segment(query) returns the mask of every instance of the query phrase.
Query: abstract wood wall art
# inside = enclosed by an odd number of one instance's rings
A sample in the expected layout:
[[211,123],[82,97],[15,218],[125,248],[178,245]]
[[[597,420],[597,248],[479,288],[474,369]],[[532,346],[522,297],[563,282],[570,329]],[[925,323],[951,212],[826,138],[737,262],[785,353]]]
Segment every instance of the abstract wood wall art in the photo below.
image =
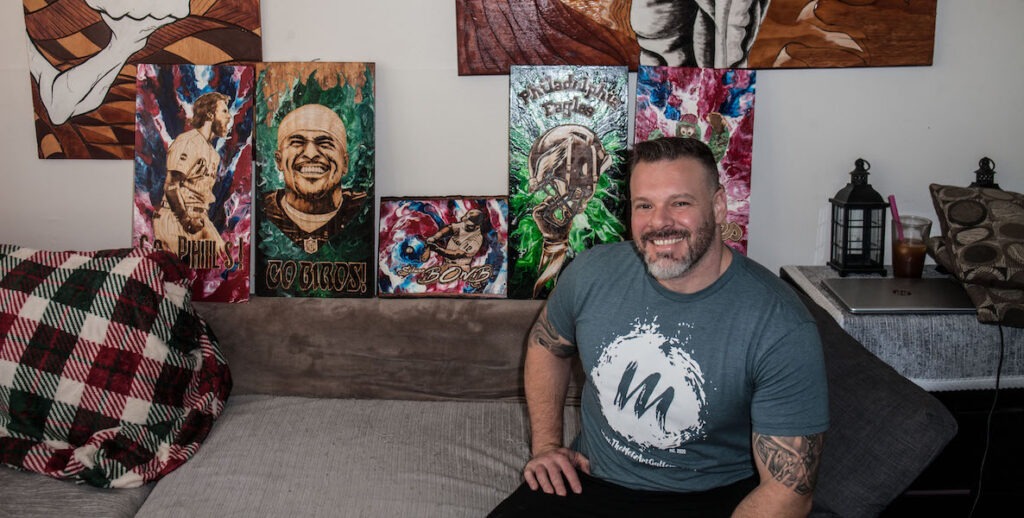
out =
[[626,67],[512,66],[510,76],[509,183],[509,298],[545,298],[555,284],[562,269],[578,252],[597,244],[623,240],[626,232],[624,223],[625,203],[624,162],[628,129],[626,97],[628,72]]
[[383,296],[423,296],[502,297],[506,295],[507,271],[508,206],[505,198],[489,197],[442,197],[438,198],[383,198],[381,202],[378,244],[378,295]]
[[242,302],[248,300],[250,291],[250,270],[252,164],[253,70],[251,66],[143,65],[137,67],[137,83],[133,220],[133,246],[151,244],[158,248],[171,251],[196,272],[197,278],[193,285],[193,300],[225,302]]
[[629,2],[617,0],[456,0],[458,58],[460,75],[507,75],[511,65],[595,65],[618,66],[631,64],[634,70],[639,49],[629,24]]
[[641,66],[637,75],[637,97],[635,127],[635,141],[639,142],[663,136],[675,136],[697,138],[708,144],[718,164],[720,181],[727,195],[728,207],[727,222],[721,230],[727,244],[741,253],[746,253],[751,171],[756,71],[747,70],[730,70],[672,67],[657,67]]
[[169,64],[224,64],[262,60],[259,0],[22,0],[29,43],[28,51],[39,158],[106,159],[129,159],[133,158],[136,65],[142,63]]
[[933,54],[937,0],[738,0],[730,2],[706,2],[683,0],[456,0],[459,75],[507,74],[511,65],[624,65],[635,71],[639,64],[715,68],[814,68],[931,65]]
[[375,140],[375,68],[373,63],[315,63],[257,63],[255,145],[257,214],[256,293],[265,296],[338,297],[373,297]]

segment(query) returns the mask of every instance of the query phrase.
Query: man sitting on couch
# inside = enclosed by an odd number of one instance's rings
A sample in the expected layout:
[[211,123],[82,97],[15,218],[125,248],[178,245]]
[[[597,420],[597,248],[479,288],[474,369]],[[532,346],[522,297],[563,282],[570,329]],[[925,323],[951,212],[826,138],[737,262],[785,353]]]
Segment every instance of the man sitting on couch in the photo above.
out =
[[[524,470],[525,483],[493,511],[491,516],[805,516],[810,510],[825,429],[828,425],[828,401],[823,356],[816,323],[789,287],[763,267],[724,246],[718,228],[726,221],[726,199],[711,150],[697,139],[665,138],[636,144],[633,155],[631,179],[631,229],[635,241],[598,246],[579,255],[564,272],[530,333],[525,363],[525,384],[532,437],[532,456]],[[570,448],[562,445],[563,408],[573,357],[579,354],[586,377],[581,407],[581,432]]]

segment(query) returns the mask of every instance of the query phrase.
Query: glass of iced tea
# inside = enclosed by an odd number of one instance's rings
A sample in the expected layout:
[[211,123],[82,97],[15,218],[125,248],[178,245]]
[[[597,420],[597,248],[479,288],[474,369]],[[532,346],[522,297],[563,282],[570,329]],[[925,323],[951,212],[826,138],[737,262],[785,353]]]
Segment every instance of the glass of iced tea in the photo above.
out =
[[894,277],[913,278],[921,278],[926,251],[926,241],[930,234],[932,221],[927,218],[918,216],[906,215],[901,217],[899,221],[892,219],[892,261]]

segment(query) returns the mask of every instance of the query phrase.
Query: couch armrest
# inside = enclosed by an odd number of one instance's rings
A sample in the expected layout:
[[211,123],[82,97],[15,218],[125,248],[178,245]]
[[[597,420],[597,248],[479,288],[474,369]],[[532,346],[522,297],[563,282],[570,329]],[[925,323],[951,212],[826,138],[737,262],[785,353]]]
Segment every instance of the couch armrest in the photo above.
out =
[[907,379],[868,351],[836,323],[826,311],[802,294],[803,300],[817,321],[824,351],[829,387],[831,425],[826,437],[815,497],[815,509],[824,509],[845,517],[876,516],[894,499],[907,488],[944,448],[957,432],[956,420],[940,401]]

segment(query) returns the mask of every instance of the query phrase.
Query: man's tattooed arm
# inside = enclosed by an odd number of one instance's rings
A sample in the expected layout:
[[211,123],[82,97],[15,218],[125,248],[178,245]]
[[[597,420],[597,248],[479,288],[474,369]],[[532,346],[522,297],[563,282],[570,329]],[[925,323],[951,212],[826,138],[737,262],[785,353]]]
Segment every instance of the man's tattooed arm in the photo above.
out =
[[559,335],[547,317],[547,311],[546,306],[539,315],[530,332],[529,343],[535,345],[545,348],[554,355],[561,358],[566,358],[576,354],[576,347],[567,340]]
[[770,436],[753,433],[753,450],[760,464],[762,464],[773,479],[788,487],[799,495],[808,495],[812,493],[816,485],[818,468],[823,446],[823,433],[805,436]]

